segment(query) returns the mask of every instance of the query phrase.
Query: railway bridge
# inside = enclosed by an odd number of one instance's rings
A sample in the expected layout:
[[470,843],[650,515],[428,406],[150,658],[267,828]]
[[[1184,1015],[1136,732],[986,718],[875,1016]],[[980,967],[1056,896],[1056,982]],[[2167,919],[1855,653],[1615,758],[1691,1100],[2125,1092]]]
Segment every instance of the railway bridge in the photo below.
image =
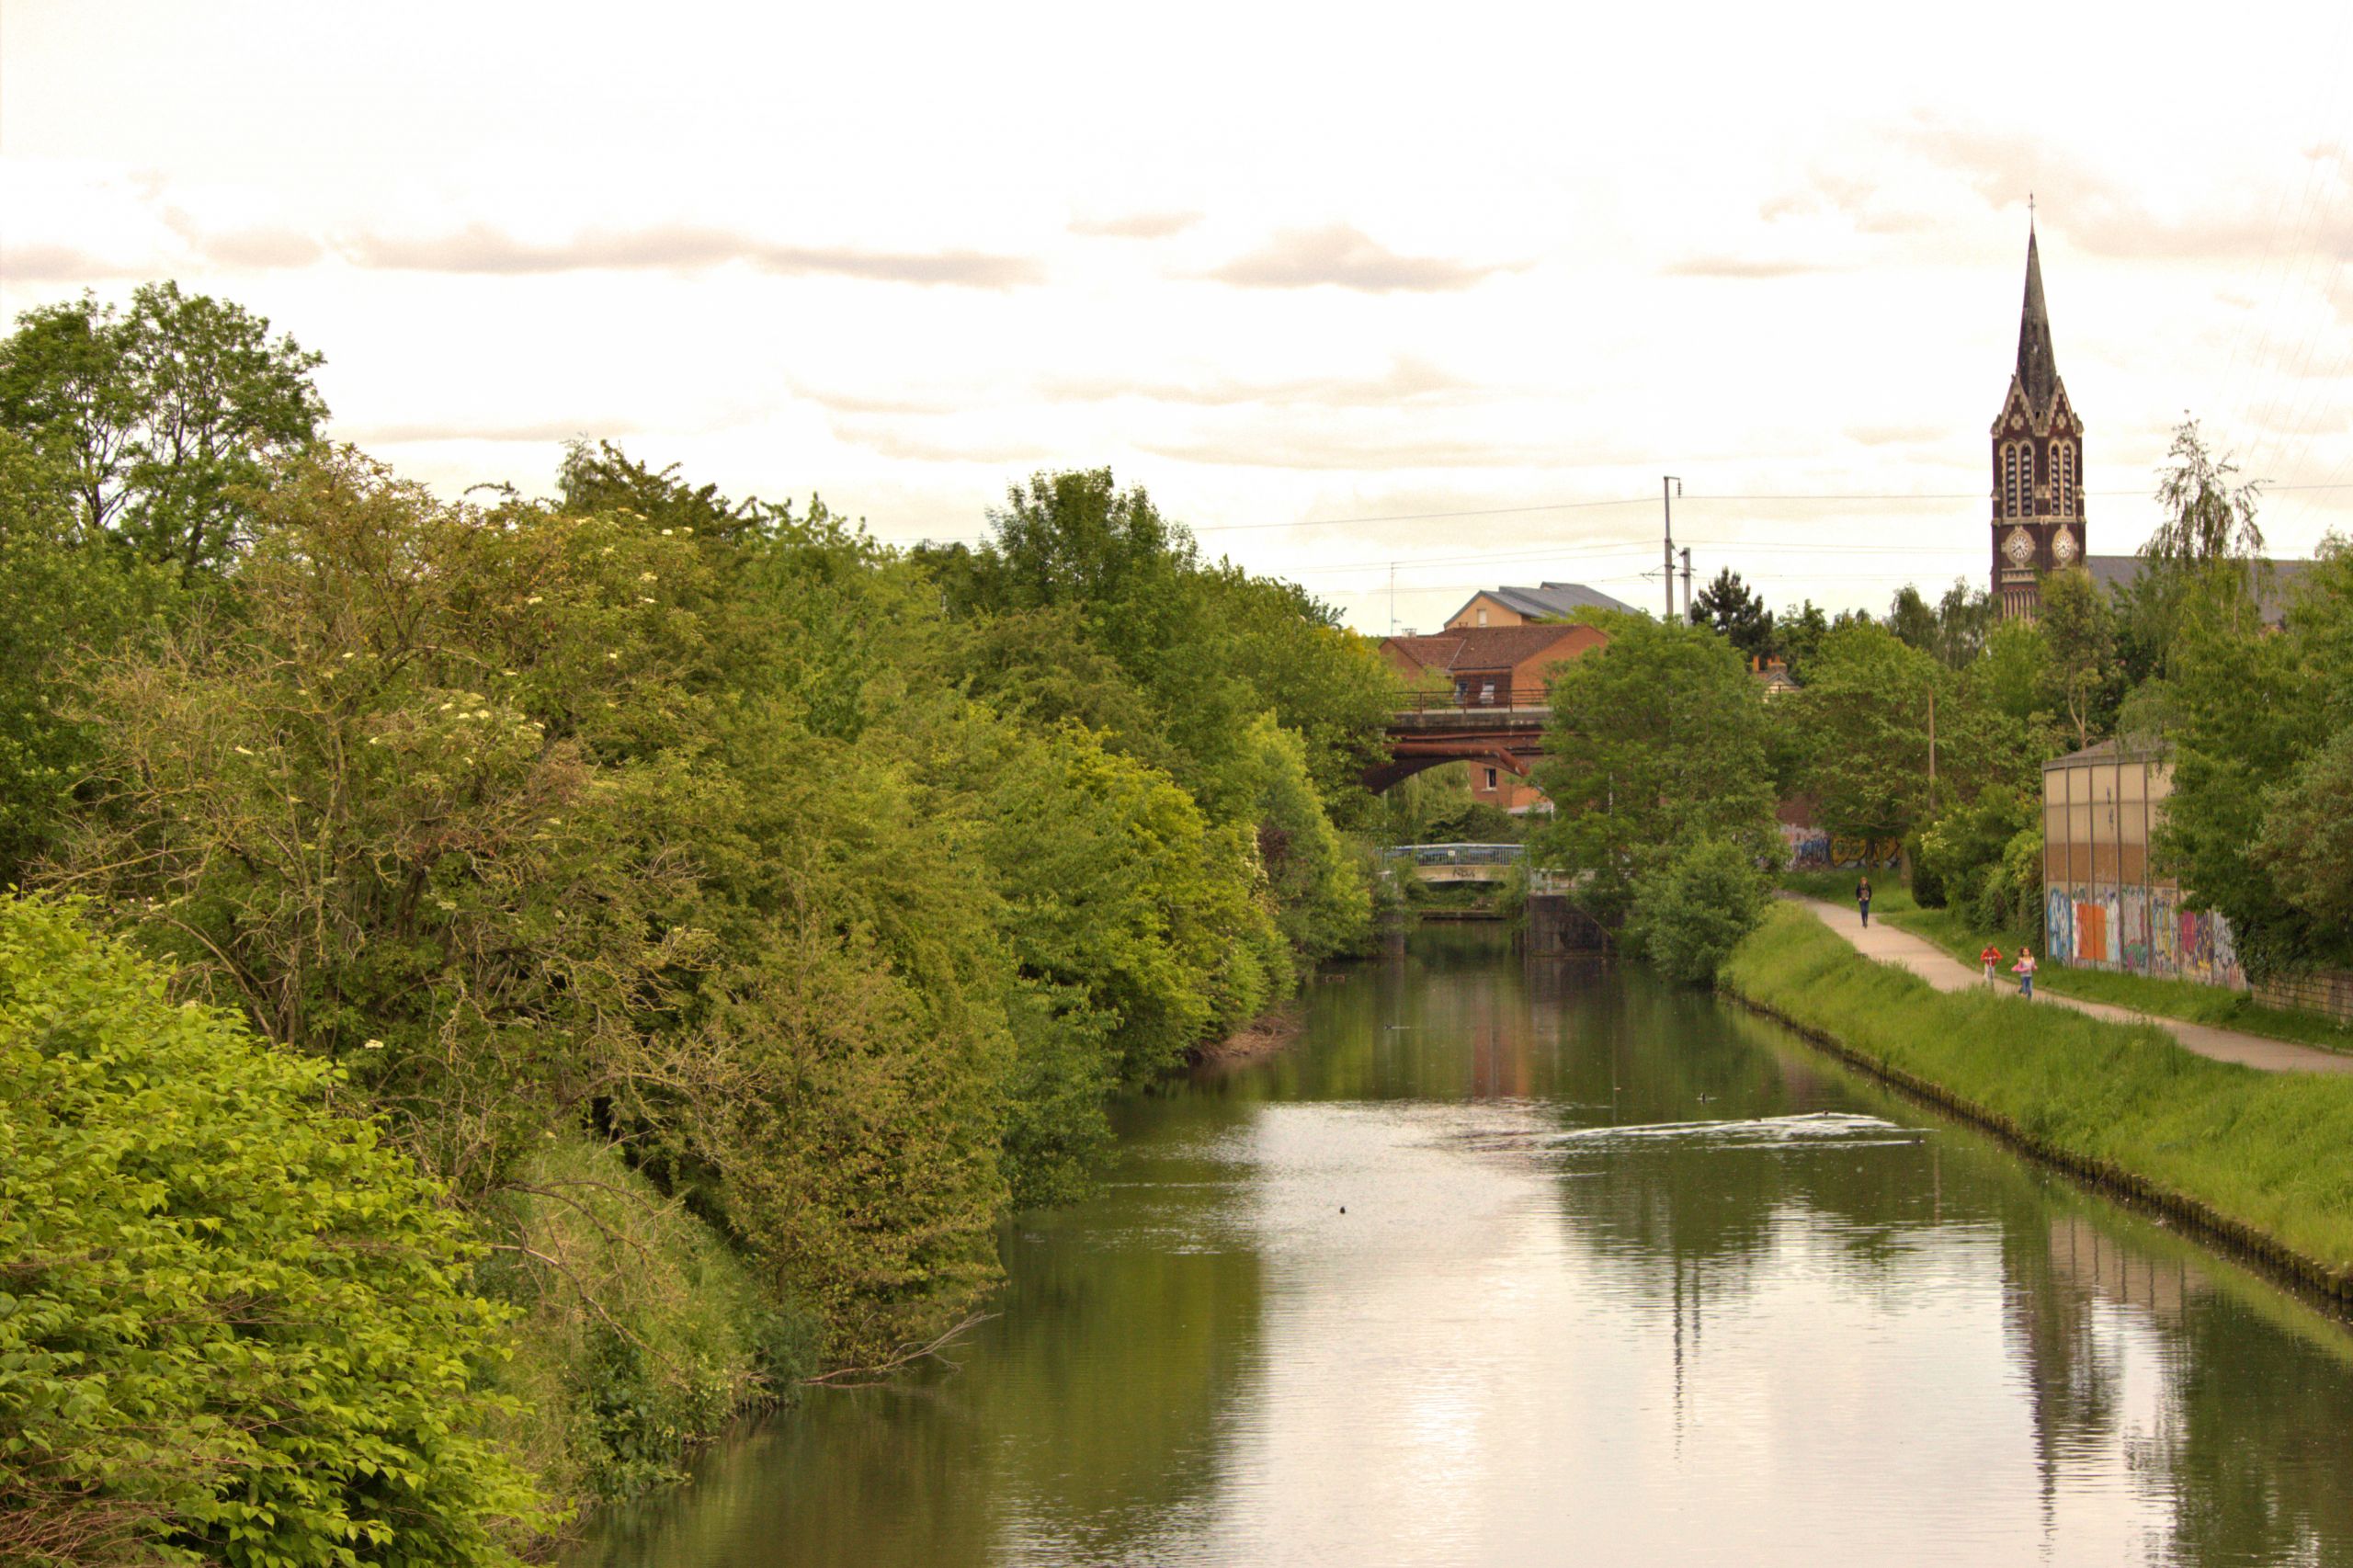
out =
[[1505,687],[1462,685],[1452,690],[1409,694],[1406,706],[1393,716],[1387,729],[1388,758],[1366,769],[1363,784],[1376,793],[1431,767],[1460,761],[1495,767],[1525,778],[1541,755],[1543,733],[1552,714],[1546,691],[1541,686]]

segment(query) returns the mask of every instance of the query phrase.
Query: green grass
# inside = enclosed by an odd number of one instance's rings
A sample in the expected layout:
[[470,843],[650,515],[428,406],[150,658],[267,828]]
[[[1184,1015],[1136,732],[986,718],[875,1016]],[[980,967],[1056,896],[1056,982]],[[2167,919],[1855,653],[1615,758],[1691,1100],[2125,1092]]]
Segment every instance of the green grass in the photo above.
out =
[[[2038,989],[2151,1015],[2232,1029],[2272,1039],[2339,1051],[2353,1051],[2353,1031],[2321,1015],[2262,1007],[2245,994],[2222,987],[2097,970],[2071,968],[2053,960],[2038,970]],[[2024,932],[1987,931],[1956,910],[1919,910],[1907,903],[1890,907],[1888,924],[1927,939],[1971,966],[1989,937],[2009,956],[2030,940]]]
[[1805,910],[1779,905],[1731,957],[1720,983],[1901,1077],[1935,1087],[2052,1154],[2120,1172],[2340,1281],[2353,1276],[2353,1078],[2268,1074],[2193,1055],[2154,1026],[2120,1025],[1993,992],[1938,993],[1910,972],[1866,960]]
[[1832,871],[1784,871],[1778,880],[1782,890],[1825,902],[1852,905],[1857,883],[1868,874],[1873,885],[1872,915],[1911,911],[1918,906],[1897,871],[1892,869],[1881,873],[1867,873],[1856,870]]

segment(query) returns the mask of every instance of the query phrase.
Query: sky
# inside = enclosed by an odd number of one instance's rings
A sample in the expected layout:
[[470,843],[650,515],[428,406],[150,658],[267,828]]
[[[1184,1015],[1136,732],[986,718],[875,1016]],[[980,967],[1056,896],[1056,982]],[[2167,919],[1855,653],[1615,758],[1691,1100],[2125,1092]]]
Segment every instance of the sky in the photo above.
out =
[[982,537],[1009,485],[1041,469],[1108,466],[1197,531],[1206,552],[1306,585],[1364,631],[1434,626],[1480,585],[1579,580],[1647,608],[1659,599],[1662,475],[1682,481],[1673,525],[1700,582],[1731,566],[1775,603],[1882,609],[1900,584],[1983,583],[1990,561],[1988,431],[2014,364],[2031,191],[2060,372],[2086,425],[2088,549],[2131,551],[2156,520],[2153,478],[2184,415],[2273,488],[2259,515],[2278,555],[2353,528],[2352,6],[1668,6],[499,5],[0,0],[0,318],[89,290],[111,301],[156,278],[239,301],[319,352],[332,432],[452,496],[480,481],[547,491],[566,438],[602,437],[736,494],[824,499],[889,541]]

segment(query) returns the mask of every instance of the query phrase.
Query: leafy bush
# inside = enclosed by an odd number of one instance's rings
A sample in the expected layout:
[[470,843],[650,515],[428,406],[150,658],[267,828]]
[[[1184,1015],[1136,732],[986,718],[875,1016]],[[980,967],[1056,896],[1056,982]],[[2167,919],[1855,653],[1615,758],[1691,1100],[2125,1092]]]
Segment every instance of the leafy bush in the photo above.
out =
[[1731,950],[1758,924],[1770,899],[1770,881],[1744,846],[1722,839],[1703,839],[1676,851],[1665,862],[1636,880],[1626,931],[1627,939],[1668,976],[1696,983],[1711,983]]
[[481,1430],[493,1404],[483,1386],[501,1341],[502,1313],[465,1289],[476,1248],[460,1221],[370,1125],[336,1115],[327,1102],[341,1082],[327,1066],[268,1051],[222,1013],[165,1001],[159,973],[123,948],[91,937],[67,906],[0,897],[0,1561],[45,1563],[471,1564],[510,1561],[499,1540],[538,1508],[533,1492]]
[[512,1172],[490,1216],[504,1236],[479,1273],[483,1289],[517,1305],[514,1357],[500,1368],[499,1386],[513,1401],[492,1427],[551,1488],[564,1494],[618,1497],[673,1479],[694,1443],[747,1403],[769,1398],[812,1369],[819,1326],[777,1309],[725,1241],[676,1199],[666,1199],[612,1148],[574,1136],[553,1139]]

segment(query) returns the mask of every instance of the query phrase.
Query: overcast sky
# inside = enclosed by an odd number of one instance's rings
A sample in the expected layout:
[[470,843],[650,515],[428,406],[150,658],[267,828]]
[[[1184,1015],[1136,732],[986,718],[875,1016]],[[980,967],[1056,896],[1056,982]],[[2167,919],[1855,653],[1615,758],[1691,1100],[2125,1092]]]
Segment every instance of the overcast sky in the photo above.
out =
[[1702,577],[1729,563],[1781,602],[1882,608],[1896,585],[1987,571],[1987,433],[2013,364],[2031,188],[2060,369],[2086,426],[2090,550],[2129,551],[2152,524],[2151,475],[2185,409],[2278,490],[2262,517],[2283,555],[2353,524],[2353,102],[2344,86],[2353,7],[1425,6],[547,6],[0,0],[0,312],[162,277],[241,301],[319,351],[335,433],[449,492],[488,479],[545,490],[567,436],[602,436],[736,493],[824,497],[889,540],[978,536],[1008,483],[1041,467],[1108,464],[1245,566],[1302,580],[1369,631],[1401,624],[1432,626],[1478,585],[1569,578],[1654,606],[1661,474],[1682,476],[1677,527]]

